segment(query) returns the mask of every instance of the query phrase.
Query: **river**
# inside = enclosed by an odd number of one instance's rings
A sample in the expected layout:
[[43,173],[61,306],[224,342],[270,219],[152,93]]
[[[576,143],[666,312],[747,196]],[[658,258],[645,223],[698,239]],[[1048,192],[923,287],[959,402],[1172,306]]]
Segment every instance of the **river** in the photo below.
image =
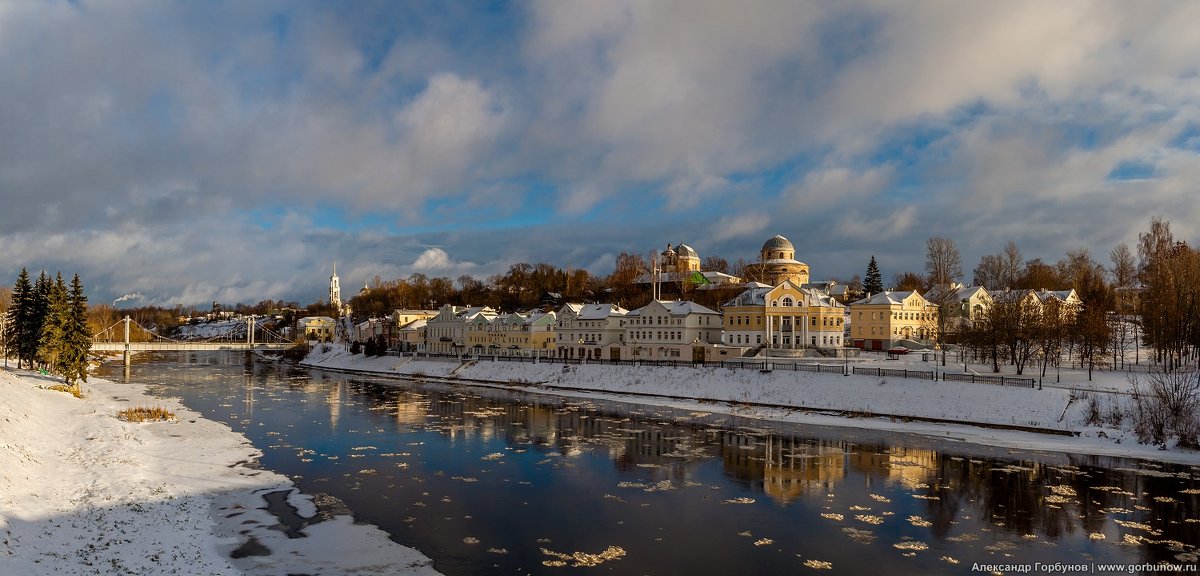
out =
[[[1009,450],[862,429],[773,424],[741,418],[665,409],[634,403],[610,403],[340,374],[273,364],[249,364],[237,353],[182,353],[139,359],[129,380],[152,385],[152,394],[180,398],[185,405],[244,434],[262,453],[261,466],[289,476],[327,512],[348,508],[358,520],[380,526],[396,541],[427,554],[443,574],[788,574],[807,573],[968,574],[1037,563],[1058,568],[1095,568],[1103,564],[1183,563],[1194,566],[1200,538],[1200,469],[1119,458]],[[120,381],[121,366],[108,364],[99,375]]]

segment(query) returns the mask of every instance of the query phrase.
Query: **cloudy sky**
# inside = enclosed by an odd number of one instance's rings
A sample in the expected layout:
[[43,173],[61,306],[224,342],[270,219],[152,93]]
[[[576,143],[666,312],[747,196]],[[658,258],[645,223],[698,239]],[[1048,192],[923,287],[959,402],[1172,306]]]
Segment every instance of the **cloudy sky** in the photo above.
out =
[[968,275],[980,258],[1014,239],[1025,256],[1056,260],[1071,248],[1086,247],[1101,261],[1118,242],[1133,242],[1153,216],[1166,216],[1177,236],[1194,241],[1200,220],[1200,2],[802,2],[654,1],[402,2],[0,0],[0,272],[11,281],[22,266],[81,273],[97,303],[138,292],[143,304],[249,303],[268,298],[313,302],[324,294],[332,260],[348,288],[379,277],[491,275],[520,260],[610,272],[616,255],[686,242],[704,256],[754,259],[764,239],[783,233],[817,277],[850,277],[876,255],[886,277],[922,268],[924,239],[940,235],[957,241]]

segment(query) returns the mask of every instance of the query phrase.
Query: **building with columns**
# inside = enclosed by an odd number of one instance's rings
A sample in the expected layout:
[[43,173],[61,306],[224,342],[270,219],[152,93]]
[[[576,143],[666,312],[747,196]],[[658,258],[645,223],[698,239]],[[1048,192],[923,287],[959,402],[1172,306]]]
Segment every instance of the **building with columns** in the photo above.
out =
[[724,344],[731,346],[756,347],[775,349],[838,348],[843,347],[844,306],[827,293],[813,288],[802,287],[786,279],[776,286],[753,283],[742,293],[723,306]]

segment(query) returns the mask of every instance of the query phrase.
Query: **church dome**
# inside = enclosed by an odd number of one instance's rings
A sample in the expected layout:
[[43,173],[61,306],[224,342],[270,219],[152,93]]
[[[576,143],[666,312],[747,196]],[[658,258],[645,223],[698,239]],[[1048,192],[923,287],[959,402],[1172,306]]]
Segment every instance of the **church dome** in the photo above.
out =
[[795,253],[794,252],[794,248],[791,242],[781,235],[777,235],[765,242],[762,248],[763,252],[783,250]]
[[681,244],[676,247],[676,254],[681,258],[699,258],[697,252],[689,246]]

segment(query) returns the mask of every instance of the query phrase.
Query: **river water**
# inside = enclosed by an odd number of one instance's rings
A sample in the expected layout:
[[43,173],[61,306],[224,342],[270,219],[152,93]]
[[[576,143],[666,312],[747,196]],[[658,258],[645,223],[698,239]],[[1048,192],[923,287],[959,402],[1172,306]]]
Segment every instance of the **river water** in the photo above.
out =
[[[329,512],[348,508],[358,520],[380,526],[396,541],[427,554],[443,574],[864,574],[969,574],[1028,565],[1095,569],[1102,564],[1169,563],[1195,565],[1200,536],[1200,468],[1105,457],[1006,450],[861,429],[771,424],[754,420],[622,403],[610,403],[347,375],[272,364],[247,364],[242,354],[184,353],[148,358],[134,365],[130,381],[152,384],[153,394],[181,398],[185,405],[242,433],[262,451],[261,466],[287,475]],[[108,378],[121,380],[120,365],[106,367]]]

